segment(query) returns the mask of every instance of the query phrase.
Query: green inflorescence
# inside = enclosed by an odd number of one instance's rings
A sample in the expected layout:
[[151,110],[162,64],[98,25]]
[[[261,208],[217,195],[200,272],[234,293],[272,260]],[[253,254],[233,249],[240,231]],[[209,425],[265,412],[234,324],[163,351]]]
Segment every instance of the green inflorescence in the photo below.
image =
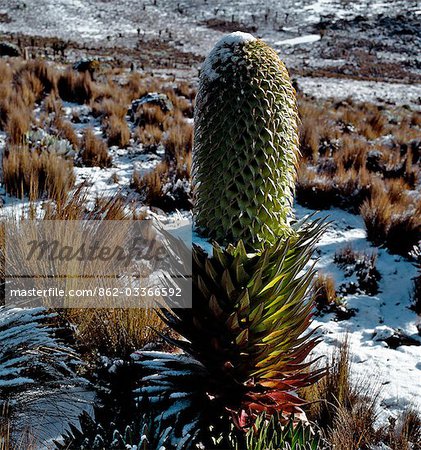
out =
[[195,110],[194,177],[196,197],[195,217],[197,227],[207,236],[223,244],[235,242],[242,239],[246,246],[253,249],[261,248],[265,242],[274,243],[279,236],[290,234],[289,222],[292,215],[292,208],[298,151],[298,118],[295,94],[286,68],[275,51],[262,41],[247,35],[242,39],[227,39],[217,44],[206,61],[201,75]]

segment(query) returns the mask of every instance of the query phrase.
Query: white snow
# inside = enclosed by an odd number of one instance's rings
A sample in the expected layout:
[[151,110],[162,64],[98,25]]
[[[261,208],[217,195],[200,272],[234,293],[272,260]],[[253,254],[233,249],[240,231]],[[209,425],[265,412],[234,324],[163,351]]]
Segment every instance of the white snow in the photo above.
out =
[[279,46],[286,45],[295,45],[315,42],[321,39],[321,36],[318,34],[308,34],[310,35],[306,35],[298,37],[275,42],[275,45],[281,45]]
[[[396,416],[410,406],[420,410],[421,386],[421,346],[400,346],[396,350],[389,348],[383,340],[393,334],[394,330],[398,329],[405,334],[421,342],[416,326],[421,320],[409,307],[411,303],[412,278],[416,275],[416,269],[412,263],[399,256],[390,254],[387,250],[373,248],[367,240],[362,218],[338,209],[333,209],[321,214],[328,215],[332,223],[319,242],[317,249],[319,259],[316,266],[321,272],[333,275],[337,287],[347,280],[344,272],[333,261],[334,253],[348,245],[358,251],[377,252],[377,267],[382,277],[379,284],[380,291],[375,297],[363,294],[345,295],[343,299],[348,307],[357,309],[356,315],[345,321],[335,321],[333,313],[315,318],[312,327],[320,326],[323,339],[313,352],[313,356],[325,356],[331,354],[334,348],[348,336],[353,364],[353,380],[358,381],[365,380],[380,389],[379,398],[380,406],[379,423],[387,423],[387,418],[391,415]],[[297,216],[300,218],[315,211],[296,205]]]
[[365,81],[341,78],[327,78],[297,77],[298,84],[300,88],[306,94],[315,96],[317,98],[329,98],[342,99],[351,98],[358,102],[389,103],[399,105],[408,105],[415,110],[421,110],[420,102],[421,96],[421,84],[408,84],[387,82]]

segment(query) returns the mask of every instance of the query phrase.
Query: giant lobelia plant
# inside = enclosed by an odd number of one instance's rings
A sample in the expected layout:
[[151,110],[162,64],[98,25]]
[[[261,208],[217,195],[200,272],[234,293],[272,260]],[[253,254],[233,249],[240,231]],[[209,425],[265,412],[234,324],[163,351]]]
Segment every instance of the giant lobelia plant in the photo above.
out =
[[[197,225],[204,235],[214,239],[213,254],[209,255],[197,246],[193,246],[193,305],[191,309],[173,308],[163,309],[159,313],[168,326],[181,338],[164,337],[184,351],[185,355],[137,352],[134,359],[149,372],[138,391],[139,397],[148,399],[162,430],[166,429],[165,440],[176,448],[195,448],[198,442],[206,448],[226,448],[230,427],[227,418],[232,417],[237,430],[249,429],[260,413],[275,414],[287,422],[291,414],[299,415],[304,401],[296,394],[297,390],[314,382],[323,374],[323,370],[311,371],[307,357],[318,341],[308,330],[311,321],[312,301],[307,294],[315,271],[306,268],[315,245],[325,226],[320,221],[293,223],[292,202],[298,152],[297,112],[295,94],[285,67],[274,50],[248,34],[234,33],[220,40],[205,61],[200,79],[195,116],[194,175],[196,201],[195,214]],[[182,244],[171,243],[180,247],[177,252],[183,254]]]

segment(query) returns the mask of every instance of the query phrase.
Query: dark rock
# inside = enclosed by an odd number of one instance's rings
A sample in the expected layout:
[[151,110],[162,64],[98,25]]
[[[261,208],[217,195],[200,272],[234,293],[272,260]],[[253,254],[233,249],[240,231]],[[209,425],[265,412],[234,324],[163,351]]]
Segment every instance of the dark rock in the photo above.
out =
[[7,56],[16,57],[21,56],[22,53],[20,49],[17,45],[7,42],[0,42],[0,56]]
[[419,341],[409,336],[407,336],[401,333],[398,333],[384,340],[390,348],[395,349],[399,347],[400,346],[420,346],[421,344]]
[[153,92],[155,93],[149,93],[139,99],[133,101],[130,108],[129,112],[131,119],[131,121],[135,121],[136,114],[141,106],[148,104],[159,106],[163,112],[167,112],[173,110],[173,105],[169,98],[165,94],[159,93]]
[[79,72],[88,72],[92,75],[94,72],[100,68],[100,64],[99,60],[95,59],[82,59],[73,64],[73,69]]

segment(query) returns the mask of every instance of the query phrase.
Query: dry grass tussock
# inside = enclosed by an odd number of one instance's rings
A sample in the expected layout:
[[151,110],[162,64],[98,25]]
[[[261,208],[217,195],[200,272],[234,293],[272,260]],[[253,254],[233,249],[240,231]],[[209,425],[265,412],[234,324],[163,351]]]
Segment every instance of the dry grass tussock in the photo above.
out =
[[158,126],[149,124],[142,127],[137,127],[135,131],[135,139],[144,145],[147,149],[156,150],[159,145],[162,141],[163,133],[161,129]]
[[420,447],[420,415],[410,408],[400,417],[396,419],[391,419],[389,427],[378,427],[376,424],[379,389],[367,380],[351,380],[352,371],[349,346],[347,337],[330,359],[327,370],[327,375],[316,384],[303,390],[304,397],[309,403],[307,414],[310,420],[315,421],[321,429],[325,439],[336,450],[368,450],[381,444],[386,444],[393,450],[409,450]]
[[104,126],[104,130],[107,137],[108,145],[111,146],[117,146],[121,148],[127,147],[130,141],[130,131],[127,124],[126,120],[113,115],[105,121]]
[[177,209],[191,209],[191,199],[189,182],[191,174],[191,153],[177,155],[176,161],[162,161],[151,171],[143,175],[136,171],[134,172],[132,182],[132,187],[141,194],[145,203],[162,209],[166,211]]
[[42,152],[44,153],[33,152],[28,148],[24,146],[9,146],[3,158],[3,183],[8,194],[21,198],[27,195],[30,200],[34,200],[47,197],[57,200],[63,199],[67,194],[73,185],[75,180],[72,162],[64,159],[54,153]]
[[299,106],[301,120],[300,139],[302,158],[299,170],[297,184],[297,200],[304,205],[318,209],[324,209],[337,206],[363,215],[369,237],[374,243],[384,245],[393,252],[407,256],[408,252],[421,238],[419,214],[419,203],[416,196],[407,196],[406,191],[419,188],[420,168],[419,164],[421,141],[421,113],[407,110],[403,108],[381,107],[369,103],[357,104],[349,100],[334,103],[299,97]]
[[167,160],[176,160],[178,156],[183,155],[191,154],[193,145],[193,129],[192,125],[176,115],[165,122],[165,137],[163,141],[163,144],[165,148],[165,155]]
[[88,127],[85,131],[83,136],[80,154],[83,164],[87,166],[98,166],[104,168],[110,167],[112,163],[111,157],[108,152],[108,148],[105,142],[101,138],[97,137],[92,129]]
[[79,73],[70,68],[58,76],[57,86],[58,92],[61,98],[66,101],[80,103],[80,104],[89,103],[95,94],[95,86],[91,79],[91,75],[87,72]]
[[406,255],[411,251],[413,247],[421,238],[421,200],[414,204],[407,197],[404,193],[402,194],[384,191],[383,189],[376,189],[372,191],[370,198],[365,201],[361,208],[361,213],[366,227],[368,239],[378,246],[385,246],[394,253]]
[[78,137],[72,125],[69,121],[63,120],[61,117],[56,115],[53,122],[52,127],[53,134],[62,139],[68,140],[69,142],[76,151],[80,148],[80,142]]
[[[152,309],[133,308],[129,309],[115,308],[89,309],[67,308],[58,311],[63,317],[76,327],[76,340],[80,350],[88,358],[96,358],[98,354],[111,356],[128,357],[130,353],[149,343],[157,341],[157,336],[154,330],[160,331],[164,330],[164,325]],[[126,202],[120,197],[108,198],[98,198],[94,206],[88,206],[88,191],[86,187],[80,186],[72,196],[68,196],[62,203],[46,202],[43,208],[44,213],[41,219],[48,220],[84,220],[97,221],[99,226],[104,221],[143,219],[144,216],[130,210]],[[107,242],[112,246],[121,245],[127,238],[123,229],[119,232],[111,233],[107,238]],[[99,305],[104,302],[104,298],[99,296],[92,301]],[[17,237],[17,243],[26,241]],[[110,280],[108,288],[113,286]],[[97,263],[103,265],[104,261]],[[21,250],[26,252],[26,247]],[[15,252],[20,252],[18,247]]]
[[[10,63],[0,61],[0,128],[6,131],[10,148],[27,146],[26,134],[33,128],[42,128],[50,134],[69,141],[79,155],[78,163],[88,166],[110,167],[112,163],[107,146],[127,147],[132,142],[142,142],[146,151],[156,151],[161,143],[165,149],[165,162],[156,169],[154,177],[146,181],[148,194],[144,196],[145,202],[157,202],[156,206],[166,204],[171,197],[170,208],[182,206],[190,208],[190,203],[180,193],[189,189],[192,141],[192,125],[186,121],[186,117],[192,117],[195,91],[188,83],[182,82],[171,85],[168,81],[134,72],[122,81],[122,74],[112,70],[102,74],[98,81],[94,81],[88,71],[78,72],[69,67],[63,71],[41,60],[25,62],[18,60]],[[8,192],[17,195],[29,194],[32,199],[45,194],[49,196],[53,189],[45,185],[58,184],[55,175],[51,173],[53,165],[51,161],[54,157],[27,153],[17,156],[15,150],[6,157],[6,181]],[[74,124],[65,118],[62,101],[75,102],[88,105],[93,116],[100,119],[105,140],[97,137],[91,129],[86,129],[80,140],[76,132]],[[130,118],[133,123],[128,122],[131,101],[139,98],[150,92],[166,93],[173,105],[173,110],[165,111],[155,104],[143,104]],[[24,172],[32,162],[36,167],[31,173],[40,173],[40,182],[35,181],[32,176]],[[184,187],[174,187],[168,192],[168,184],[180,179]],[[44,182],[42,172],[47,165],[49,171],[48,182]],[[40,114],[35,120],[33,112],[36,105],[42,106]],[[81,123],[81,119],[76,117],[73,123]],[[69,185],[67,177],[62,186]],[[18,171],[12,176],[11,170]],[[63,173],[67,171],[66,162]],[[62,195],[58,192],[55,197]]]
[[319,272],[316,277],[314,283],[313,291],[315,292],[313,297],[316,307],[319,311],[327,309],[333,305],[340,305],[340,301],[338,297],[336,292],[335,281],[331,274],[323,274]]
[[81,310],[75,309],[66,311],[66,318],[77,327],[76,338],[83,350],[94,355],[98,354],[110,356],[116,356],[126,358],[135,350],[141,348],[147,344],[157,342],[157,336],[156,331],[163,331],[165,326],[154,310],[148,308],[142,309],[130,309],[115,308],[111,309],[85,309]]

